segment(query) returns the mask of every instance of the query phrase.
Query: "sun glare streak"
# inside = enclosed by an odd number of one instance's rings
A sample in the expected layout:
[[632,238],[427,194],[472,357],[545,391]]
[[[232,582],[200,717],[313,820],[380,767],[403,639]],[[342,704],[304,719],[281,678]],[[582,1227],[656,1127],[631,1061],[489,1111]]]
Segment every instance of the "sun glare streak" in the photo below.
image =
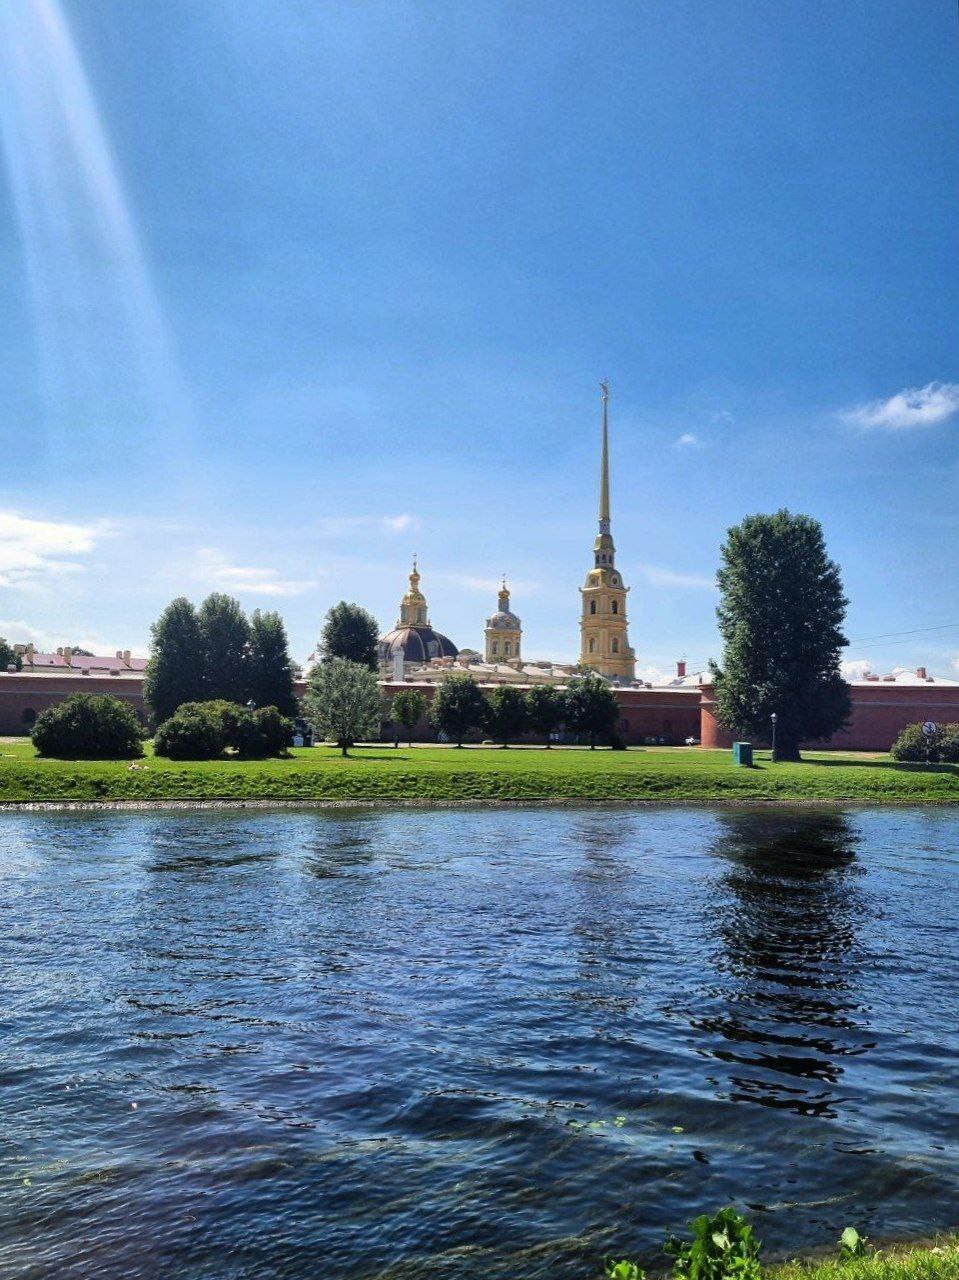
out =
[[189,417],[188,399],[171,340],[96,104],[58,0],[0,0],[0,130],[23,247],[25,270],[35,318],[38,357],[51,443],[64,436],[105,443],[121,423],[136,428],[159,444],[182,443]]

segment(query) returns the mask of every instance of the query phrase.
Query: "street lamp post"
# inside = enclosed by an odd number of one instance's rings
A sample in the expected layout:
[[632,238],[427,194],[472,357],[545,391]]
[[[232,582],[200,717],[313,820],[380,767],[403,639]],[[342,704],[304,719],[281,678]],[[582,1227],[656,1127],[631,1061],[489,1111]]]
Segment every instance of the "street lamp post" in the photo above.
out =
[[771,715],[771,724],[772,728],[771,741],[771,752],[772,760],[776,761],[776,736],[777,714],[778,713],[774,712]]

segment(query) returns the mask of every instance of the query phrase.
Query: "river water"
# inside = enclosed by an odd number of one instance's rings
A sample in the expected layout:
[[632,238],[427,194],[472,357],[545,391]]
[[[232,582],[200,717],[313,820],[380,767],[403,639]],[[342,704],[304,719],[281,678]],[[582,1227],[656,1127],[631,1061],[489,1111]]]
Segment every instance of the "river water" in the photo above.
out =
[[591,1280],[608,1250],[657,1264],[663,1231],[731,1201],[752,1216],[771,1254],[832,1242],[849,1222],[871,1235],[924,1233],[957,1225],[959,1192],[959,813],[951,810],[504,810],[0,814],[0,1276],[228,1279],[299,1277]]

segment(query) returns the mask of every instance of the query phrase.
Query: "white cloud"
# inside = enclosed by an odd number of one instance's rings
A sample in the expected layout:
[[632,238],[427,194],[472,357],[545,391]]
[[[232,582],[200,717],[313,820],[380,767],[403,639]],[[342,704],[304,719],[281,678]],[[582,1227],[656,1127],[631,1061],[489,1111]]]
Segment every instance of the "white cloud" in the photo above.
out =
[[81,571],[85,566],[75,558],[93,552],[100,540],[114,531],[109,522],[100,521],[85,525],[29,518],[10,511],[0,511],[0,587],[34,587],[42,578]]
[[205,548],[198,551],[194,573],[197,580],[226,591],[253,595],[286,597],[300,595],[317,585],[315,580],[283,579],[275,569],[263,567],[234,565],[217,549]]
[[841,674],[848,680],[862,679],[868,673],[872,671],[872,664],[869,660],[863,659],[851,659],[840,662],[840,666]]
[[673,571],[665,568],[645,564],[638,566],[640,574],[649,584],[659,587],[672,587],[702,589],[714,589],[716,584],[714,578],[703,575],[691,574]]
[[[429,576],[433,579],[450,584],[478,594],[495,597],[501,588],[502,578],[486,577],[457,573],[438,572]],[[507,588],[513,596],[528,596],[537,592],[540,588],[540,584],[535,582],[507,578]]]
[[700,445],[701,441],[699,437],[693,433],[689,432],[685,432],[678,437],[674,443],[676,448],[683,448],[696,447]]
[[420,522],[418,517],[407,513],[394,515],[380,516],[337,516],[321,517],[317,522],[319,533],[334,537],[340,537],[364,530],[379,531],[396,534],[418,527]]
[[959,384],[931,382],[921,388],[905,389],[885,400],[876,400],[855,406],[841,413],[841,419],[865,429],[899,430],[932,425],[946,420],[959,410]]
[[[105,656],[111,655],[119,649],[130,648],[129,642],[112,644],[103,640],[100,636],[87,633],[69,634],[48,631],[34,626],[21,619],[0,619],[0,635],[11,644],[24,643],[33,643],[37,650],[43,652],[55,651],[58,647],[69,644],[86,649],[98,655]],[[147,650],[134,647],[130,651],[137,657],[147,656]]]

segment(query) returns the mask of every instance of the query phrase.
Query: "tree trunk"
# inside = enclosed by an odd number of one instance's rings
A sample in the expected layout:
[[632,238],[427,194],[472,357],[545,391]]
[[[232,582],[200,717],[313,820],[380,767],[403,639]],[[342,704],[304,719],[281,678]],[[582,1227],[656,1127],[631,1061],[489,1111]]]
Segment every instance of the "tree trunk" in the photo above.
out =
[[341,754],[344,758],[348,756],[348,748],[349,744],[346,740],[342,740],[340,744],[341,750]]

